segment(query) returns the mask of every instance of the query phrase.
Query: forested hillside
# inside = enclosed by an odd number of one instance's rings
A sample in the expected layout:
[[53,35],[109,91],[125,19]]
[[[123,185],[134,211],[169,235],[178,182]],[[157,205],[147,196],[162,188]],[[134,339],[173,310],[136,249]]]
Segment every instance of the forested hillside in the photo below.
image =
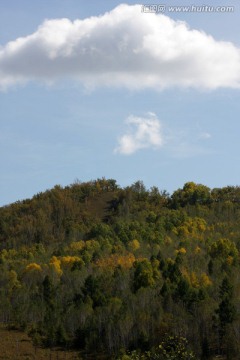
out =
[[141,180],[126,188],[120,188],[114,179],[103,179],[85,183],[77,182],[67,187],[56,186],[51,190],[38,194],[32,198],[0,208],[0,322],[23,329],[30,335],[36,345],[49,347],[57,345],[105,355],[107,359],[212,359],[218,354],[227,359],[239,359],[240,347],[240,265],[239,260],[240,238],[240,187],[229,187],[209,190],[206,186],[190,182],[174,192],[171,196],[155,187],[147,190]]

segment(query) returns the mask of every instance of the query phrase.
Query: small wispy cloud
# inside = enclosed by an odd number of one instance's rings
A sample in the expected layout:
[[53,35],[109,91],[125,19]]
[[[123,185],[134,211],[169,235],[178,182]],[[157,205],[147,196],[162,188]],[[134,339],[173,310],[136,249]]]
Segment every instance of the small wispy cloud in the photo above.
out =
[[120,137],[118,141],[118,145],[113,152],[118,153],[125,155],[130,155],[141,149],[151,148],[155,149],[164,145],[163,136],[161,130],[161,124],[155,113],[149,112],[146,117],[137,117],[132,115],[127,118],[125,122],[127,125],[127,133]]
[[174,158],[183,159],[201,156],[212,154],[214,150],[212,147],[212,143],[211,141],[212,135],[207,131],[201,130],[199,124],[196,124],[188,127],[178,127],[169,129],[165,129],[165,136],[164,136],[166,143],[165,150],[170,156]]
[[211,138],[212,137],[210,133],[206,132],[203,132],[199,134],[199,139],[206,140]]

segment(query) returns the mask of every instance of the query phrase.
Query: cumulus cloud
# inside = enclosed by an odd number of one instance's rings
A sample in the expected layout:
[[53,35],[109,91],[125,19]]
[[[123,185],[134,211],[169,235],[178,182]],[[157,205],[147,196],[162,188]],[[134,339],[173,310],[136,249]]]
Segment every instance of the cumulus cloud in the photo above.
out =
[[141,5],[130,6],[123,3],[111,11],[101,16],[72,21],[68,19],[60,19],[46,20],[34,33],[10,42],[0,48],[0,88],[5,89],[12,85],[34,81],[52,83],[62,79],[71,79],[78,81],[86,87],[105,86],[120,86],[132,89],[142,89],[146,88],[161,89],[173,86],[212,89],[223,87],[240,88],[240,49],[230,42],[217,41],[211,36],[201,31],[190,29],[185,22],[175,21],[162,14],[145,13],[141,12]]
[[128,127],[126,134],[119,138],[117,147],[114,152],[126,155],[130,155],[141,149],[148,148],[160,148],[163,144],[163,137],[161,131],[161,126],[160,122],[154,113],[148,113],[148,117],[137,117],[132,115],[127,118],[126,123]]

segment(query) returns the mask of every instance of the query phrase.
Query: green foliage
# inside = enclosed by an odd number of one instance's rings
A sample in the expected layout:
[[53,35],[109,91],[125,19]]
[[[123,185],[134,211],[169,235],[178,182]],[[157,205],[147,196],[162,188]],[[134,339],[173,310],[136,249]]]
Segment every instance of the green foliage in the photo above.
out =
[[[238,283],[240,272],[239,256],[240,242],[240,192],[238,186],[211,190],[203,185],[189,182],[171,196],[155,187],[148,190],[142,182],[138,181],[126,188],[120,188],[113,179],[102,178],[85,183],[77,182],[67,187],[56,186],[51,190],[38,194],[31,199],[0,208],[0,321],[24,328],[29,332],[36,344],[68,347],[75,346],[84,351],[102,353],[111,358],[120,353],[125,354],[122,359],[195,359],[190,349],[194,349],[195,358],[210,358],[219,353],[235,360],[240,350],[240,336],[236,330],[239,326],[239,303],[240,289]],[[183,334],[189,342],[189,348],[186,340],[175,336],[165,338],[165,334]]]
[[231,257],[236,258],[238,257],[238,251],[236,247],[235,243],[234,243],[228,239],[226,239],[222,238],[224,239],[219,239],[211,245],[210,250],[209,252],[212,258],[218,257],[224,259],[225,259],[229,256],[233,256]]
[[183,189],[180,189],[174,192],[172,196],[172,202],[174,207],[176,208],[180,206],[185,207],[183,206],[190,205],[202,204],[206,204],[210,203],[211,199],[210,189],[207,187],[201,184],[196,184],[193,182],[189,182],[184,185]]
[[152,267],[151,262],[145,259],[146,260],[140,261],[136,261],[134,264],[135,271],[134,274],[134,280],[133,287],[135,292],[142,287],[152,287],[154,284],[153,271]]
[[236,309],[233,303],[232,304],[233,292],[233,287],[227,277],[225,277],[222,282],[219,292],[220,301],[219,306],[216,312],[218,315],[219,320],[220,332],[222,338],[225,334],[227,325],[232,323],[234,320],[236,316]]

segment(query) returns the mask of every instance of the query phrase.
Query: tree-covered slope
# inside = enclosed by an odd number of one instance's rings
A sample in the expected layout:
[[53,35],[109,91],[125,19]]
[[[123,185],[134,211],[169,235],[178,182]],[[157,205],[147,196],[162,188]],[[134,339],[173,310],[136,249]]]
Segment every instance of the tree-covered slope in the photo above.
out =
[[[79,182],[64,188],[57,186],[53,189],[37,195],[30,199],[0,208],[0,321],[21,327],[29,333],[36,344],[70,346],[90,352],[104,353],[108,356],[138,359],[137,352],[122,356],[124,352],[138,350],[142,352],[142,358],[163,359],[167,352],[170,359],[209,359],[219,353],[231,359],[237,359],[240,352],[240,312],[239,259],[240,237],[240,187],[228,187],[211,190],[206,186],[190,182],[170,195],[153,187],[147,191],[141,180],[126,188],[120,188],[114,180],[99,179],[86,183]],[[174,357],[184,342],[183,338],[188,340],[189,350],[182,351],[184,357]]]

